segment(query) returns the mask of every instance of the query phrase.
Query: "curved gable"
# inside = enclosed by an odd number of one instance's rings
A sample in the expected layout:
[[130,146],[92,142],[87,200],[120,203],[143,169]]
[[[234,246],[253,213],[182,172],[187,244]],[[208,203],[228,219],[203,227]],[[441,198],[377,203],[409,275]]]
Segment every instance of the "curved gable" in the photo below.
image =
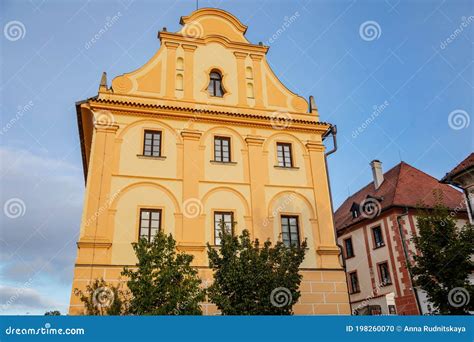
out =
[[[182,101],[181,106],[204,106],[210,109],[220,109],[257,114],[268,112],[280,112],[300,114],[313,114],[314,121],[319,121],[317,110],[308,111],[309,104],[307,100],[289,90],[278,78],[271,69],[266,59],[267,47],[261,44],[257,45],[251,44],[245,37],[246,27],[236,17],[222,10],[209,8],[203,8],[181,18],[182,29],[175,33],[160,31],[159,36],[161,46],[157,53],[142,67],[132,72],[116,77],[112,82],[112,89],[99,91],[99,97],[110,99],[131,101],[130,96],[141,98],[132,100],[150,104],[174,105],[177,101]],[[222,75],[223,96],[214,96],[208,91],[210,70],[218,70]]]

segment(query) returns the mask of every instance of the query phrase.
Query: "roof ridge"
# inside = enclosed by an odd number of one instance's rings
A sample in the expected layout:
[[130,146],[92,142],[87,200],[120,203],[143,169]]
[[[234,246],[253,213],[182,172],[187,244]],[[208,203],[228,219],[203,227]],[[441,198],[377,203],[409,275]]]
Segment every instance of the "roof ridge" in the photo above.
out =
[[[359,190],[355,192],[346,199],[336,210],[336,212],[348,201],[350,200],[358,194],[374,183],[373,179],[372,181],[368,183],[364,186],[359,189]],[[402,161],[402,162],[399,163],[395,165],[391,168],[382,174],[384,174],[384,175],[390,172],[394,169],[399,166],[403,163],[406,163]],[[379,189],[375,189],[376,192]],[[398,179],[397,180],[398,182]]]
[[396,166],[400,165],[396,179],[395,187],[394,190],[394,194],[392,200],[392,204],[394,204],[398,202],[396,201],[399,187],[398,186],[402,169],[402,166],[405,165],[410,166],[410,165],[402,161]]

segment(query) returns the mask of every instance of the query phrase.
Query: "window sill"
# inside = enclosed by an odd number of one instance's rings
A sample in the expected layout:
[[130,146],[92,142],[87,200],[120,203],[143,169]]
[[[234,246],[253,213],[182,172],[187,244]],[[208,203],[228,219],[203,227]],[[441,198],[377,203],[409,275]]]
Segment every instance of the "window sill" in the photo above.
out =
[[394,283],[391,282],[387,283],[383,283],[383,282],[378,285],[381,287],[385,287],[390,286]]
[[166,156],[148,156],[140,154],[137,154],[137,156],[138,158],[147,159],[161,160],[165,160],[166,158]]
[[350,292],[349,291],[349,295],[353,295],[358,294],[362,291],[359,290],[358,291]]
[[234,161],[227,162],[212,160],[210,160],[210,163],[214,164],[225,165],[235,165],[238,163],[236,162],[232,162]]
[[295,166],[289,167],[287,167],[276,165],[273,167],[277,169],[293,170],[299,170],[299,167],[293,167]]
[[346,255],[345,260],[351,259],[355,257],[355,255],[351,255],[353,256],[347,256]]
[[377,246],[373,248],[374,250],[377,249],[385,247],[385,244],[383,244],[378,246]]

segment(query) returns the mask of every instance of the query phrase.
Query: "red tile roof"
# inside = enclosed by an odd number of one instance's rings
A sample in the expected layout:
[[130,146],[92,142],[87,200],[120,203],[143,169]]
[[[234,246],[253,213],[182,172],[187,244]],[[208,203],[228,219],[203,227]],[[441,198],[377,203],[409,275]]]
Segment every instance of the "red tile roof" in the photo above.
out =
[[449,183],[450,179],[454,177],[462,172],[474,167],[474,153],[472,153],[453,169],[448,173],[444,176],[441,182],[444,182]]
[[352,217],[351,208],[355,202],[359,206],[369,196],[375,197],[379,202],[382,211],[392,207],[419,207],[421,202],[423,207],[430,208],[434,207],[436,203],[436,199],[432,192],[440,190],[443,195],[443,204],[450,208],[459,210],[460,206],[465,211],[465,203],[461,192],[446,184],[439,183],[437,179],[402,161],[384,174],[384,181],[378,189],[375,189],[373,181],[344,201],[344,203],[335,211],[335,221],[336,231],[343,228],[366,219],[363,215],[355,218]]

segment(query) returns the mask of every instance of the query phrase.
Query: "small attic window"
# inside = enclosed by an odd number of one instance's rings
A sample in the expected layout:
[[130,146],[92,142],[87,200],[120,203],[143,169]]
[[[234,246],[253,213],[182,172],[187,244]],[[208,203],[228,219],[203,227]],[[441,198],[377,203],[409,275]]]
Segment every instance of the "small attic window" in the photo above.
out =
[[354,203],[353,203],[350,209],[351,215],[352,213],[352,218],[354,219],[360,216],[360,209],[358,204]]
[[210,74],[210,80],[209,85],[207,89],[209,93],[210,96],[217,97],[222,97],[224,94],[224,90],[222,84],[222,76],[220,72],[216,70],[212,70]]

